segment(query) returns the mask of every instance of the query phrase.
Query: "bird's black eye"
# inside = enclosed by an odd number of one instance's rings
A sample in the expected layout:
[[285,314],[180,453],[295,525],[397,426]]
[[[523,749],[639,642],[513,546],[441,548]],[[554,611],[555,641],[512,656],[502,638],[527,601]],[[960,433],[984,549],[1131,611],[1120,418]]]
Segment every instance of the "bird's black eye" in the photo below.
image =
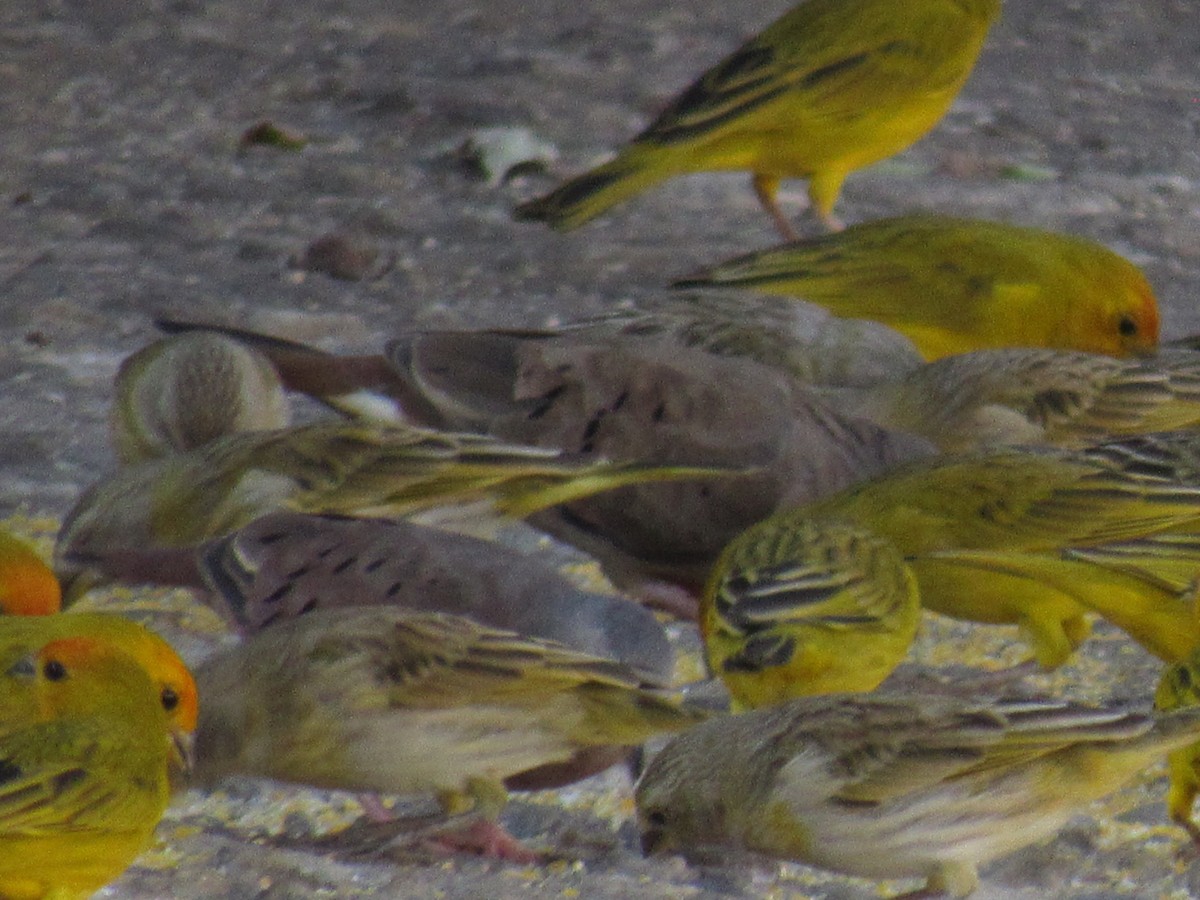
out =
[[179,703],[179,697],[175,690],[170,687],[163,687],[161,694],[161,702],[165,711],[170,712],[174,711],[177,707]]
[[68,674],[66,667],[58,660],[51,659],[45,662],[43,668],[43,674],[46,679],[50,681],[60,681],[65,679]]
[[660,828],[665,827],[667,823],[667,814],[661,810],[652,810],[645,816],[647,824],[653,827]]
[[1137,334],[1138,330],[1136,322],[1130,317],[1124,316],[1119,320],[1118,327],[1119,333],[1123,336],[1129,337]]

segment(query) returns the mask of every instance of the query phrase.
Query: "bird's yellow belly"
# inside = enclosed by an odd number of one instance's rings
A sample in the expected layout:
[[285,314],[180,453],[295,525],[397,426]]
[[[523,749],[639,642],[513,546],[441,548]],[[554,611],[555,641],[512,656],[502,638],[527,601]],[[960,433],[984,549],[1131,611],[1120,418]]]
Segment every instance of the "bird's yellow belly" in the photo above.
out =
[[806,111],[793,111],[770,106],[738,123],[737,127],[715,133],[707,140],[680,150],[681,156],[689,161],[683,170],[744,170],[784,178],[805,178],[827,169],[850,172],[892,156],[914,143],[941,118],[953,95],[923,98],[923,102],[885,116],[872,115],[869,109],[851,119],[835,121],[814,117]]

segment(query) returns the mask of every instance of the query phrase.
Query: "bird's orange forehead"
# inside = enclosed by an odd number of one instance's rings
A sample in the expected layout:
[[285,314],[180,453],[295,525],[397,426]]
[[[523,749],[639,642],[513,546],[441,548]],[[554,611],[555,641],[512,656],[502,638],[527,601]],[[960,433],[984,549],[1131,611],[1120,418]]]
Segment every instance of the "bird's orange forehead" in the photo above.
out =
[[94,638],[83,636],[74,636],[56,639],[45,644],[37,653],[37,659],[41,662],[56,660],[68,666],[86,666],[98,659],[109,658],[122,652],[107,642]]
[[166,713],[173,730],[191,733],[195,729],[198,717],[198,691],[193,677],[186,665],[167,642],[147,631],[148,641],[135,655],[154,683],[158,686]]

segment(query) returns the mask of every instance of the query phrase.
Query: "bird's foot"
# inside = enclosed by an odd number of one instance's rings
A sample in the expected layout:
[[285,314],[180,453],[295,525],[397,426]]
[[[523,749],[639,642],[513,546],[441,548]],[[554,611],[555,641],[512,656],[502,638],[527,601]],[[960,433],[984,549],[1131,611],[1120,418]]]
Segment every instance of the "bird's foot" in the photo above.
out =
[[535,864],[543,861],[543,856],[527,847],[496,822],[488,819],[477,819],[461,829],[425,839],[424,845],[434,852],[453,853],[469,853],[525,865]]

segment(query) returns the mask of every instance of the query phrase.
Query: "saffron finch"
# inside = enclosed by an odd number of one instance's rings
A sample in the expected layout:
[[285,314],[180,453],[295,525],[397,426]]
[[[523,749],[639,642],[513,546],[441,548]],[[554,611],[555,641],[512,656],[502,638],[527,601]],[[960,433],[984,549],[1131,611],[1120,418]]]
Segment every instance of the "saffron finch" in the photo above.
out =
[[0,895],[17,900],[84,898],[116,878],[148,843],[169,798],[167,722],[156,687],[137,662],[111,644],[97,638],[73,637],[53,641],[10,662],[0,678],[3,694],[0,715]]
[[[1185,829],[1196,844],[1200,847],[1200,829],[1192,815],[1193,806],[1200,789],[1200,742],[1172,751],[1168,759],[1169,781],[1167,808],[1171,819]],[[1200,647],[1187,657],[1166,667],[1163,672],[1155,694],[1155,708],[1166,711],[1200,706]]]
[[120,460],[127,463],[153,458],[173,452],[191,450],[221,436],[242,431],[285,428],[291,416],[281,381],[270,361],[247,344],[212,332],[196,332],[168,337],[148,345],[122,362],[115,380],[111,427]]
[[782,178],[806,178],[812,208],[825,224],[834,226],[833,210],[847,174],[898,153],[919,139],[941,119],[969,76],[1000,7],[1000,0],[938,0],[900,7],[889,0],[805,0],[701,76],[610,162],[572,179],[548,195],[518,207],[517,218],[547,221],[559,230],[574,228],[656,183],[681,174],[718,170],[749,170],[759,200],[785,238],[793,236],[791,227],[776,205],[775,196]]
[[61,590],[59,582],[54,573],[28,543],[4,531],[0,531],[0,612],[10,615],[44,615],[57,612],[61,604]]
[[700,627],[709,669],[726,683],[736,708],[753,708],[808,694],[874,690],[905,657],[917,631],[921,612],[916,580],[893,545],[868,531],[831,520],[792,520],[787,529],[776,530],[766,541],[753,529],[731,543],[718,560],[701,606]]
[[924,436],[948,453],[1007,444],[1051,444],[1079,447],[1108,437],[1193,427],[1200,423],[1200,354],[1188,351],[1165,351],[1149,358],[1117,359],[1105,355],[1032,348],[985,349],[945,357],[867,387],[831,389],[830,403],[885,426]]
[[879,694],[800,698],[775,707],[714,719],[674,738],[651,762],[635,790],[643,847],[648,853],[679,852],[693,856],[716,849],[747,850],[871,879],[912,878],[926,882],[920,896],[966,897],[979,886],[978,865],[1054,834],[1076,811],[1122,786],[1172,751],[1200,737],[1200,709],[1148,714],[1060,701],[975,701],[935,695]]
[[[1160,581],[1092,563],[1075,552],[1138,541],[1161,534],[1195,532],[1200,514],[1200,438],[1188,432],[1170,432],[1115,440],[1076,450],[1057,448],[1003,448],[913,462],[805,506],[781,513],[751,528],[739,541],[742,546],[780,542],[783,534],[826,520],[851,524],[892,543],[916,578],[923,607],[969,621],[1018,624],[1033,644],[1038,661],[1047,668],[1062,664],[1087,633],[1086,612],[1096,611],[1165,660],[1181,659],[1200,641],[1200,631],[1186,603]],[[714,574],[704,603],[714,603],[713,588],[741,573],[729,564]]]
[[928,215],[911,215],[862,223],[837,234],[787,244],[734,259],[674,283],[678,287],[741,287],[802,298],[841,316],[876,319],[908,336],[928,360],[983,348],[1018,346],[1072,350],[1116,356],[1143,355],[1155,351],[1160,333],[1156,297],[1140,269],[1117,254],[1085,238],[995,222]]
[[573,651],[561,645],[488,628],[464,618],[389,608],[344,609],[316,612],[264,629],[237,647],[208,659],[196,672],[202,700],[197,742],[197,772],[204,783],[235,773],[347,790],[404,793],[434,793],[447,814],[471,813],[493,823],[506,801],[504,779],[555,763],[564,763],[590,748],[639,744],[656,733],[680,730],[700,720],[703,714],[683,709],[673,697],[648,689],[631,669],[616,662]]
[[[149,629],[117,614],[73,612],[64,614],[30,616],[0,615],[0,665],[26,654],[51,641],[70,638],[87,638],[102,641],[122,651],[136,661],[155,685],[177,749],[175,764],[183,770],[190,766],[190,748],[198,717],[198,698],[196,684],[190,671],[168,642]],[[0,605],[0,612],[10,612],[6,607]]]
[[504,514],[519,516],[593,492],[648,479],[714,477],[729,473],[712,467],[658,466],[607,462],[470,435],[444,433],[398,426],[388,428],[335,422],[224,436],[191,451],[127,466],[86,491],[63,522],[56,551],[56,567],[71,599],[103,572],[105,554],[131,548],[186,546],[231,531],[276,508],[318,512],[397,515],[435,506],[488,499]]

